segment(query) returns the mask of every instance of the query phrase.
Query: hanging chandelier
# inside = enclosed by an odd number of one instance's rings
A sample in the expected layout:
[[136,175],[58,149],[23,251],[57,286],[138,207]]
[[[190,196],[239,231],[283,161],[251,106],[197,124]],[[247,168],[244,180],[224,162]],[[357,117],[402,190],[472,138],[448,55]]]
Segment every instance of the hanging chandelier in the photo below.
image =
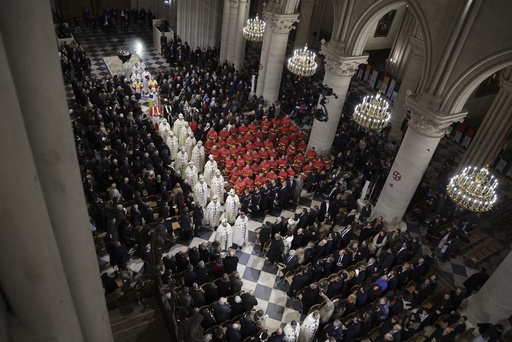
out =
[[248,19],[247,22],[247,26],[244,27],[242,33],[244,38],[250,41],[255,42],[262,42],[264,34],[266,24],[264,20],[259,19],[258,15],[253,19]]
[[293,56],[288,59],[287,63],[287,67],[289,71],[298,76],[303,77],[309,77],[315,74],[317,68],[316,57],[316,53],[308,49],[307,44],[306,44],[303,49],[296,49]]
[[390,117],[389,106],[388,102],[383,99],[379,91],[376,95],[370,96],[366,96],[361,103],[356,106],[354,111],[353,118],[358,124],[366,129],[373,130],[377,130],[387,127]]
[[495,189],[498,183],[497,179],[492,175],[489,174],[488,167],[483,167],[479,171],[477,167],[466,167],[461,174],[453,177],[447,187],[447,192],[450,198],[459,206],[473,212],[485,212],[491,210],[497,199]]
[[316,53],[308,49],[308,44],[309,38],[311,31],[314,14],[316,7],[316,2],[310,19],[307,37],[304,48],[294,50],[293,56],[288,59],[287,64],[287,69],[292,73],[300,77],[309,77],[315,74],[317,69],[316,57]]
[[[243,37],[248,40],[254,42],[262,42],[265,30],[266,24],[264,20],[260,19],[256,13],[255,19],[247,19],[247,26],[243,27],[242,32]],[[258,6],[255,12],[258,13],[261,5],[261,0],[258,2]]]

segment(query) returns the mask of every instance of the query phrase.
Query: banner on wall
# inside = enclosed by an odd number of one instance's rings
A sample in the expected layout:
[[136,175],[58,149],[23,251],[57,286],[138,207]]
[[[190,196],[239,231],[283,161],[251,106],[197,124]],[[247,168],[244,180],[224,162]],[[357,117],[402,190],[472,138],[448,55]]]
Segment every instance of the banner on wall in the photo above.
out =
[[390,83],[388,88],[387,89],[386,94],[385,92],[386,97],[391,98],[396,84],[396,82],[393,78]]
[[385,76],[381,86],[379,88],[382,94],[386,94],[388,85],[390,80],[390,78],[389,76]]
[[372,66],[368,64],[366,67],[365,72],[364,70],[364,74],[363,81],[365,81],[367,83],[369,83],[370,75],[371,70],[372,72]]
[[377,82],[378,74],[379,74],[377,70],[374,70],[372,73],[370,80],[370,82],[369,84],[371,88],[375,88],[376,82]]

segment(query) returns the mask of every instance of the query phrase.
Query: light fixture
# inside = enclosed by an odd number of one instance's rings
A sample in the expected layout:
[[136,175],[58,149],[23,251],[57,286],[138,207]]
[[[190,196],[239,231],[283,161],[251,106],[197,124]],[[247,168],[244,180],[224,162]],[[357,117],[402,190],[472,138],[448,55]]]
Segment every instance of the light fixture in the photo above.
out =
[[309,50],[307,44],[306,44],[303,49],[296,49],[293,56],[288,59],[287,66],[288,70],[294,74],[301,77],[309,77],[315,74],[317,67],[316,59],[316,55],[313,51]]
[[[242,32],[243,37],[248,40],[254,42],[262,42],[266,25],[265,21],[259,18],[257,13],[255,19],[247,19],[247,26],[243,27]],[[260,1],[258,4],[257,12],[258,13],[260,6]]]
[[354,111],[353,118],[358,124],[366,129],[373,130],[377,130],[387,127],[390,117],[389,107],[389,103],[382,98],[380,91],[376,95],[370,96],[366,96],[361,103],[356,106]]
[[310,20],[306,42],[304,48],[294,50],[293,56],[288,59],[287,64],[287,69],[292,73],[298,76],[303,77],[309,77],[315,74],[317,69],[316,57],[316,53],[308,49],[308,44],[309,38],[311,31],[311,25],[313,20],[316,3],[315,5]]
[[454,176],[451,180],[446,189],[449,196],[458,206],[473,212],[485,212],[491,210],[497,199],[495,191],[498,181],[493,175],[489,174],[488,168],[487,166],[480,169],[476,167],[466,167],[461,174]]

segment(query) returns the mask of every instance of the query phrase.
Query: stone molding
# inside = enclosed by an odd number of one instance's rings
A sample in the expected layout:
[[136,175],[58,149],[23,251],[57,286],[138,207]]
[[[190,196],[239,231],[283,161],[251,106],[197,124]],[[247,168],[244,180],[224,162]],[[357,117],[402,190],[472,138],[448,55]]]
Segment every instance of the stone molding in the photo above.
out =
[[299,21],[298,18],[298,14],[288,15],[283,15],[275,14],[270,18],[269,23],[273,33],[288,34],[293,27],[294,29],[294,23]]
[[358,68],[360,64],[366,63],[369,55],[353,56],[344,56],[342,53],[342,45],[334,40],[329,42],[324,42],[321,49],[320,54],[325,55],[325,67],[326,71],[338,76],[343,77],[349,77],[353,76],[355,72]]

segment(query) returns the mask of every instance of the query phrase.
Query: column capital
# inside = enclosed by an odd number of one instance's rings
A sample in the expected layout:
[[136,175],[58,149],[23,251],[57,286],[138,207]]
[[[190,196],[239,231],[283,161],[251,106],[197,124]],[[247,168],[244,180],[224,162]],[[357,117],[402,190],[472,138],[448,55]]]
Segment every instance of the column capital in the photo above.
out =
[[240,0],[229,0],[230,6],[233,8],[237,8],[239,6]]
[[424,107],[418,102],[417,102],[415,97],[411,96],[405,98],[406,106],[411,112],[411,118],[409,122],[409,128],[413,129],[419,134],[424,135],[429,137],[440,138],[445,134],[448,127],[455,122],[462,122],[468,113],[467,111],[455,114],[441,113],[435,112]]
[[276,14],[274,13],[269,21],[271,28],[274,33],[288,34],[293,27],[294,23],[299,21],[298,18],[299,14]]
[[338,76],[347,77],[353,76],[360,64],[366,63],[368,58],[368,54],[357,56],[343,56],[343,45],[336,41],[331,41],[329,42],[324,42],[321,49],[320,54],[325,55],[325,69],[331,73]]
[[412,35],[409,39],[409,44],[411,47],[411,57],[419,59],[423,59],[424,57],[424,42],[421,40],[413,36]]

